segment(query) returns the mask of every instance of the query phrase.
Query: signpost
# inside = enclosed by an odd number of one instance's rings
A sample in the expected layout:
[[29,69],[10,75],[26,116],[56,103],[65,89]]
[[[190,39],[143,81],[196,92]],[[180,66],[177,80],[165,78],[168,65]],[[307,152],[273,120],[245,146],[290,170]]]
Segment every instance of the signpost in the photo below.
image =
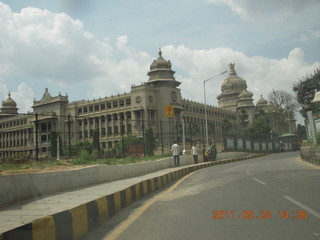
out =
[[165,108],[165,117],[170,118],[174,117],[174,110],[173,105],[166,105]]

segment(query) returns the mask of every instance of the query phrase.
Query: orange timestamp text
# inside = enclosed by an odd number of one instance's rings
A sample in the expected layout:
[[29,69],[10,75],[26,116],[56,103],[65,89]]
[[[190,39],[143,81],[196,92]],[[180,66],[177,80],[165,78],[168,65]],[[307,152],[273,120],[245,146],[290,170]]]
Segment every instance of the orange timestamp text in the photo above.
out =
[[287,210],[280,210],[276,212],[275,213],[269,210],[262,210],[258,211],[250,210],[245,210],[237,212],[232,210],[231,211],[227,210],[216,210],[212,211],[212,219],[265,219],[271,219],[275,216],[281,219],[307,219],[308,217],[308,212],[305,210],[297,210],[293,211]]

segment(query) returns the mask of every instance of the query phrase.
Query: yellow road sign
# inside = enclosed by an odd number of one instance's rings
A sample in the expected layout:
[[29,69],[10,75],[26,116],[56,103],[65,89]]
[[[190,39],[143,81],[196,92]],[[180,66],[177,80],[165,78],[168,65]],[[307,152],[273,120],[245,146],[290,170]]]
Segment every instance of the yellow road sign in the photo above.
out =
[[172,105],[166,105],[165,108],[165,117],[169,118],[174,117],[174,109]]

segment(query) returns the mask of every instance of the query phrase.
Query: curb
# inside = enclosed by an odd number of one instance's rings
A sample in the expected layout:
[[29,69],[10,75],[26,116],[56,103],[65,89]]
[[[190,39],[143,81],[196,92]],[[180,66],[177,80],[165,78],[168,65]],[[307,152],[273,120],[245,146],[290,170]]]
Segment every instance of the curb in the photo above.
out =
[[140,182],[120,191],[83,204],[71,209],[38,219],[22,226],[0,234],[0,240],[15,240],[19,239],[30,240],[68,240],[73,239],[75,240],[92,230],[116,214],[121,210],[135,201],[140,199],[157,190],[158,190],[167,185],[171,182],[191,172],[207,167],[234,162],[235,162],[268,155],[264,153],[260,153],[245,157],[220,160],[212,162],[206,162],[195,165],[190,165],[166,174],[146,180]]

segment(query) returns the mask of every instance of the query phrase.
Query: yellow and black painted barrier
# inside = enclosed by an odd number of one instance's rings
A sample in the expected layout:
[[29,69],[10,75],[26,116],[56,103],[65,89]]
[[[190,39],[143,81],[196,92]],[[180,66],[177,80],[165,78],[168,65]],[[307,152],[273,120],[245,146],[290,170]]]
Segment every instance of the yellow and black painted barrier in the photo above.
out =
[[129,205],[133,202],[140,199],[148,194],[160,189],[175,180],[189,173],[199,169],[211,166],[233,162],[244,160],[251,158],[263,156],[267,154],[256,154],[248,157],[234,158],[210,162],[206,162],[195,165],[190,165],[176,170],[167,174],[139,182],[125,189],[89,202],[68,210],[63,211],[56,214],[38,219],[32,222],[6,232],[0,234],[0,240],[15,240],[19,239],[28,240],[75,240],[92,230],[116,214],[122,209]]

